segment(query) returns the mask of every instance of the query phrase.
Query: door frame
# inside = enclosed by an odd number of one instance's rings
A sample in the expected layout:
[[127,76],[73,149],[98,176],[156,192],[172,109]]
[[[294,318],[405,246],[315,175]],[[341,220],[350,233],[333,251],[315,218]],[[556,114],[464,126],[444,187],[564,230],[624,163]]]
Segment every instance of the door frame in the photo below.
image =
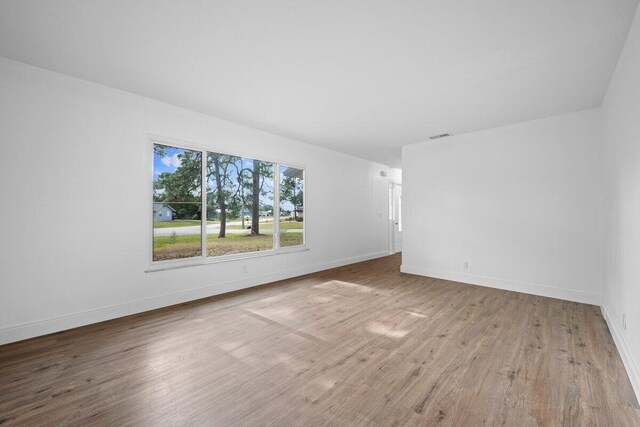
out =
[[[394,254],[401,251],[396,248],[396,222],[400,221],[400,217],[396,218],[396,201],[397,191],[398,187],[402,188],[402,184],[393,181],[389,181],[389,210],[388,217],[389,231],[388,235],[389,251],[390,254]],[[401,212],[398,212],[398,215],[401,215]]]

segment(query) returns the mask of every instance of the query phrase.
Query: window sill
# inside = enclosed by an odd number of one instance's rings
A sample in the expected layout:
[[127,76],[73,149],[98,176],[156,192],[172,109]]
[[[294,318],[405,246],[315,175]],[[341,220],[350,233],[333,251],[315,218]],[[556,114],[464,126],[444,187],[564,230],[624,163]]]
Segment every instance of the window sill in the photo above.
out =
[[311,250],[304,245],[295,247],[266,251],[229,255],[207,258],[202,257],[189,259],[163,261],[153,262],[144,272],[149,273],[198,266],[244,260],[292,253],[305,252]]

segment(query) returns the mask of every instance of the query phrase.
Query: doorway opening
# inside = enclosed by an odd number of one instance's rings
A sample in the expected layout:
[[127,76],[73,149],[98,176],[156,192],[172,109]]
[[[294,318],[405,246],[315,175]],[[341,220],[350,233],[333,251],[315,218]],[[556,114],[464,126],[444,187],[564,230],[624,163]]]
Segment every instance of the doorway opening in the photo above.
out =
[[402,185],[390,181],[389,186],[389,253],[394,254],[402,251]]

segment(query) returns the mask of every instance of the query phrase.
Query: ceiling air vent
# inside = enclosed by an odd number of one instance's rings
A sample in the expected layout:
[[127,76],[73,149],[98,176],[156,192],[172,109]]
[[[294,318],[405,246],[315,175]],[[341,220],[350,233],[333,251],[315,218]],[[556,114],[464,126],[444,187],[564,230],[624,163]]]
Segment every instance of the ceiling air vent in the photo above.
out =
[[452,136],[448,133],[444,133],[444,134],[435,135],[428,137],[432,140],[440,138]]

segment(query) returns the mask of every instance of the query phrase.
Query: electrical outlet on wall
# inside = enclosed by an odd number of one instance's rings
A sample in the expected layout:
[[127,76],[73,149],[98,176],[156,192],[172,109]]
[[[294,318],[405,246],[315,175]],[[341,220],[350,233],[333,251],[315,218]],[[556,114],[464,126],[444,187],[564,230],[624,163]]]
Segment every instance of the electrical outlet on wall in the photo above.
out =
[[468,270],[468,261],[463,261],[462,266],[462,268],[466,270],[467,268]]
[[627,313],[623,313],[622,320],[623,331],[627,329],[626,314]]

